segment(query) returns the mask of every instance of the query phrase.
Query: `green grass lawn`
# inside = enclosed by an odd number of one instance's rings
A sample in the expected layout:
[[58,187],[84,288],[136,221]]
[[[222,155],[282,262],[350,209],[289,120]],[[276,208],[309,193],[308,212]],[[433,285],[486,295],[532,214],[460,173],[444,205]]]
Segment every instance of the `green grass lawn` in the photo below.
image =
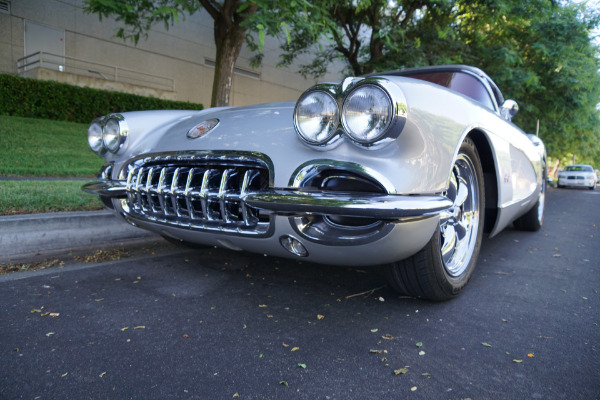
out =
[[103,208],[102,204],[97,196],[86,193],[81,190],[82,181],[46,181],[20,180],[18,181],[0,181],[0,215],[26,214],[35,213],[67,211],[80,211],[99,210]]
[[89,148],[87,142],[87,124],[18,117],[0,116],[0,175],[5,176],[36,177],[43,176],[66,177],[92,177],[96,175],[103,164],[103,159],[94,154]]
[[[87,124],[18,117],[0,116],[0,176],[21,177],[95,177],[104,161],[90,150],[87,144]],[[97,196],[82,192],[80,188],[83,182],[65,180],[47,181],[25,180],[16,181],[0,180],[0,215],[62,211],[96,210],[103,208]]]

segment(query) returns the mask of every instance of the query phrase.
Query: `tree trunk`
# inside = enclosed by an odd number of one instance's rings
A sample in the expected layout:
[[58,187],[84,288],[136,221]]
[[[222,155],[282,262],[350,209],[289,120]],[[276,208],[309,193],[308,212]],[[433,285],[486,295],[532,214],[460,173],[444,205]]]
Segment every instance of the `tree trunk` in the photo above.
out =
[[240,0],[225,0],[222,4],[209,0],[200,0],[200,2],[210,14],[214,21],[214,39],[216,47],[216,53],[215,68],[211,101],[211,107],[226,106],[230,105],[233,76],[235,63],[245,40],[245,30],[244,23],[247,18],[256,13],[258,6],[252,2],[240,13],[237,11],[240,6]]
[[[230,101],[235,62],[239,54],[244,41],[244,35],[242,30],[241,34],[234,35],[230,33],[226,35],[221,41],[218,41],[215,33],[216,55],[215,68],[211,100],[211,107],[230,106]],[[215,25],[218,23],[215,20]]]

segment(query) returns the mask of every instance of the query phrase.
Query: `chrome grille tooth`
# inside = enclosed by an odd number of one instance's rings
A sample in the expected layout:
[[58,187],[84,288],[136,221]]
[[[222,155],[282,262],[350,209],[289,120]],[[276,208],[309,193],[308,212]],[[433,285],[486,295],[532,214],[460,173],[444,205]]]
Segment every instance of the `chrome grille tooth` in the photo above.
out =
[[202,215],[204,219],[209,219],[208,211],[207,198],[208,193],[209,189],[208,184],[209,184],[210,170],[206,170],[203,174],[202,179],[202,183],[200,191],[200,198],[202,210]]
[[137,175],[136,182],[135,191],[137,199],[137,203],[143,211],[147,211],[147,210],[144,206],[144,202],[143,202],[141,193],[140,192],[140,184],[143,174],[144,169],[140,168]]
[[188,176],[186,182],[186,186],[184,192],[188,213],[189,218],[192,220],[196,219],[196,218],[192,203],[191,193],[193,189],[191,185],[192,185],[193,179],[195,172],[195,168],[191,168],[188,172]]
[[135,190],[133,187],[132,181],[134,178],[135,173],[135,169],[131,168],[128,172],[127,183],[127,194],[129,202],[129,203],[134,205],[134,209],[138,210],[139,208],[138,204],[135,200]]
[[[242,185],[240,192],[240,199],[246,194],[251,183],[256,177],[260,175],[259,171],[252,169],[250,169],[245,172]],[[258,222],[258,218],[255,216],[253,214],[245,202],[241,201],[241,205],[242,213],[243,220],[246,226],[252,226]]]
[[177,199],[178,183],[179,175],[182,168],[178,167],[174,171],[169,192],[170,196],[170,200],[174,211],[174,214],[180,217],[182,216],[180,212]]
[[208,169],[203,173],[202,184],[199,196],[200,196],[201,206],[202,207],[203,219],[208,221],[219,220],[214,217],[211,208],[211,201],[215,194],[215,188],[211,184],[212,178],[216,176],[220,173],[218,169]]
[[231,169],[227,169],[222,172],[218,195],[217,194],[218,199],[220,208],[221,219],[226,222],[230,222],[229,213],[228,215],[226,204],[227,187],[229,182],[229,176],[233,170]]
[[153,176],[155,168],[151,167],[148,171],[148,173],[146,179],[145,189],[147,201],[148,201],[149,211],[153,213],[157,213],[156,212],[152,198],[152,185],[151,183]]
[[161,212],[165,215],[168,215],[168,211],[166,207],[165,200],[163,193],[164,193],[165,181],[165,177],[167,172],[167,168],[161,168],[160,173],[159,181],[156,189],[158,196],[159,204]]

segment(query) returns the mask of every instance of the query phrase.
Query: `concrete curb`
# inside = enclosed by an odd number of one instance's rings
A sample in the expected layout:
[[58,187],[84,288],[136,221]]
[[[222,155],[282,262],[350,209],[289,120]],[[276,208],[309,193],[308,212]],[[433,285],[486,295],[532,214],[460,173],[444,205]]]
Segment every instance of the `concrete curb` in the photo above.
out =
[[55,253],[62,250],[67,251],[85,247],[107,245],[119,241],[158,238],[156,234],[131,226],[112,212],[107,210],[88,212],[69,212],[34,214],[7,216],[0,216],[0,263],[13,262],[22,256],[43,253]]

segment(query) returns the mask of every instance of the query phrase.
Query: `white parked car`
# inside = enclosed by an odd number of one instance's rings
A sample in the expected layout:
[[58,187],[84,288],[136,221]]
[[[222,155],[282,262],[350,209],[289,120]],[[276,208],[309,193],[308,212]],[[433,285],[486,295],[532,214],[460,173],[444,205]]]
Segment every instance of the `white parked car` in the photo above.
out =
[[597,182],[597,177],[596,172],[591,165],[569,165],[563,170],[559,172],[558,179],[558,188],[569,186],[578,187],[588,187],[591,191],[595,189]]

